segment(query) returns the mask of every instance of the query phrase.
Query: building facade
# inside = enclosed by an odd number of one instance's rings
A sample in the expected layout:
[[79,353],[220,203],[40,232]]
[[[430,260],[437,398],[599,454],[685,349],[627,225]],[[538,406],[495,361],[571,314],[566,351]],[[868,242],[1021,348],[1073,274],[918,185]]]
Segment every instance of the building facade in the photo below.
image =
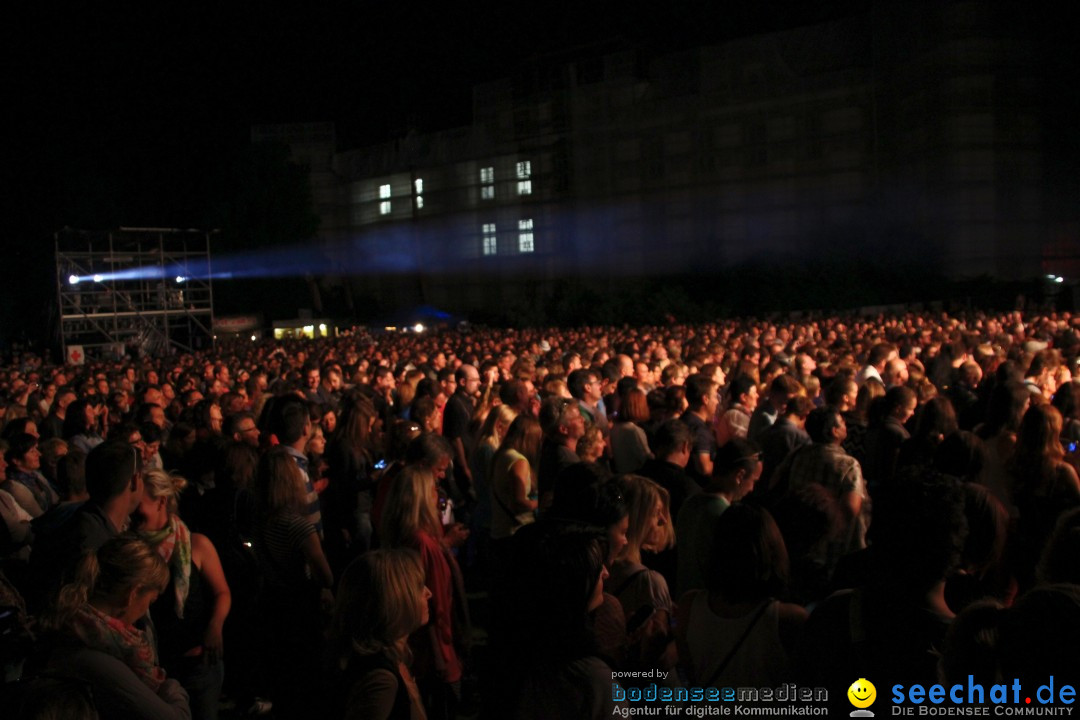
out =
[[606,288],[626,278],[700,272],[752,263],[793,264],[836,257],[876,263],[919,263],[956,278],[988,275],[1011,280],[1050,271],[1063,239],[1049,230],[1073,219],[1048,216],[1042,130],[1047,78],[1034,39],[980,2],[907,3],[875,2],[855,17],[668,54],[628,48],[565,62],[535,62],[512,77],[475,87],[472,125],[357,149],[338,149],[331,124],[256,127],[252,137],[289,142],[295,159],[307,164],[325,241],[343,275],[363,275],[370,290],[394,305],[419,300],[464,312],[549,292],[555,279],[572,275]]

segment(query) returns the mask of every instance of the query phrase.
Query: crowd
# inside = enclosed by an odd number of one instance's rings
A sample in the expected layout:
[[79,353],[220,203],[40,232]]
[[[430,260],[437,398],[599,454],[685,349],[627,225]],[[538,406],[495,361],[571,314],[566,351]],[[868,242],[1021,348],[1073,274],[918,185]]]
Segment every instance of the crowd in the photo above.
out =
[[630,688],[636,671],[663,670],[668,687],[823,687],[839,703],[855,678],[872,678],[880,687],[960,681],[1080,679],[1080,452],[1080,316],[973,313],[719,321],[715,324],[518,330],[467,328],[376,334],[360,331],[327,340],[221,344],[210,352],[53,366],[25,353],[0,370],[0,637],[5,717],[216,718],[222,709],[285,718],[611,717],[614,673]]

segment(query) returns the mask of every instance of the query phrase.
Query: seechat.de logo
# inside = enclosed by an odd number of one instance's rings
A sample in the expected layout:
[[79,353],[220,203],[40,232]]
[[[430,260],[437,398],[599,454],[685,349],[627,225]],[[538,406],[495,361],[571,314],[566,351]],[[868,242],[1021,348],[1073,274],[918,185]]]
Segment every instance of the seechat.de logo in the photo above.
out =
[[850,713],[850,717],[874,717],[874,713],[866,708],[870,707],[876,699],[876,688],[872,683],[864,678],[861,678],[852,683],[848,689],[847,694],[849,701],[856,709]]

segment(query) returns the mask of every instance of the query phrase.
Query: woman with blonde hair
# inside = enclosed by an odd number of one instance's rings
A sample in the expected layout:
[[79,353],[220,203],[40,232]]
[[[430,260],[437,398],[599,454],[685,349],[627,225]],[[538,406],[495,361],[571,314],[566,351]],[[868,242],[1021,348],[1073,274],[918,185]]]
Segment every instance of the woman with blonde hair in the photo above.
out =
[[670,620],[676,608],[664,576],[642,564],[642,552],[661,552],[675,545],[674,527],[670,515],[670,498],[667,490],[651,480],[640,476],[627,475],[617,479],[629,511],[626,536],[627,542],[617,556],[605,581],[605,591],[618,599],[628,620],[628,631],[632,636],[640,627],[647,638],[642,638],[642,649],[649,644],[662,653],[670,632]]
[[1065,459],[1065,452],[1060,440],[1063,424],[1062,414],[1054,407],[1047,404],[1033,404],[1025,413],[1020,425],[1015,450],[1009,467],[1012,484],[1011,498],[1019,513],[1017,528],[1020,557],[1017,569],[1025,586],[1033,581],[1033,569],[1059,516],[1064,512],[1080,504],[1080,482],[1076,471]]
[[508,539],[521,527],[535,521],[534,513],[538,505],[537,494],[538,463],[542,437],[541,426],[535,418],[527,414],[518,416],[511,424],[491,463],[491,490],[493,502],[493,511],[491,537],[493,541]]
[[416,673],[427,707],[434,717],[453,717],[455,705],[459,697],[462,666],[454,642],[453,574],[437,506],[438,493],[434,476],[430,471],[416,466],[406,466],[391,485],[381,515],[380,537],[387,548],[402,547],[419,551],[425,577],[425,584],[431,594],[431,620],[426,629],[413,634],[410,644],[417,656]]
[[178,682],[165,676],[149,633],[140,626],[149,608],[169,583],[168,565],[146,542],[132,534],[123,534],[108,541],[94,553],[85,554],[78,567],[74,581],[62,589],[53,614],[47,618],[47,626],[56,630],[61,641],[48,663],[67,676],[88,682],[93,688],[95,704],[102,717],[150,718],[189,718],[188,699]]
[[471,454],[470,463],[477,502],[472,521],[472,529],[478,534],[473,536],[482,540],[490,535],[493,513],[490,479],[489,473],[492,460],[509,428],[517,416],[517,411],[507,405],[500,405],[491,409],[481,426],[476,446]]
[[184,478],[157,469],[145,474],[143,497],[136,512],[136,529],[168,565],[170,577],[167,588],[151,607],[162,665],[188,690],[193,718],[216,718],[224,675],[223,654],[223,627],[231,607],[231,595],[216,548],[205,535],[191,532],[177,514],[179,495],[187,484]]
[[408,643],[409,635],[428,623],[430,591],[425,584],[424,568],[417,552],[406,549],[381,549],[372,551],[355,560],[346,570],[340,583],[330,635],[331,656],[335,664],[333,671],[341,674],[337,684],[339,691],[335,716],[348,720],[404,718],[415,720],[427,717],[417,687],[407,667],[412,657]]

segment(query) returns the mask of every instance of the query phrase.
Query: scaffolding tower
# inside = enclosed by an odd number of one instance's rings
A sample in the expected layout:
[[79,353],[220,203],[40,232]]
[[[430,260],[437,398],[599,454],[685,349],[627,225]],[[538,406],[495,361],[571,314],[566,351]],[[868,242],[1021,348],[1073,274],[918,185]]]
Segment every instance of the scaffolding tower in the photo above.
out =
[[213,291],[211,277],[210,239],[217,231],[152,228],[123,228],[110,232],[90,232],[66,228],[55,234],[56,264],[60,326],[64,358],[72,346],[81,346],[85,355],[101,357],[137,349],[140,354],[156,356],[211,347],[213,342]]

